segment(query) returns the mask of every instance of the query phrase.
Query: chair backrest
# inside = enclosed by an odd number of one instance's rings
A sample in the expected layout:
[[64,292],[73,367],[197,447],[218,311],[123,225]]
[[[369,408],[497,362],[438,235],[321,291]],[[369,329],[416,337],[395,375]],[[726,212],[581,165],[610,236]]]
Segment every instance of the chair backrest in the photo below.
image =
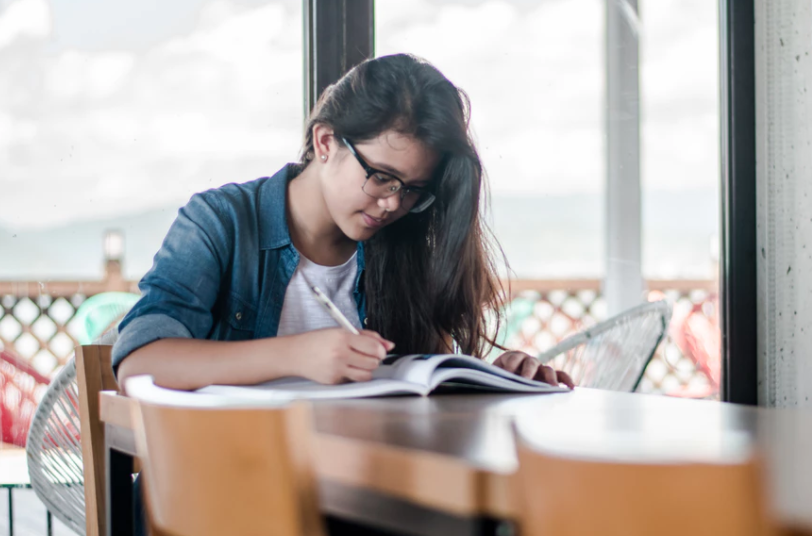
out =
[[142,463],[146,501],[151,523],[160,530],[179,536],[203,536],[229,534],[253,535],[322,536],[324,531],[318,508],[316,480],[311,457],[312,424],[309,405],[301,403],[275,408],[196,408],[171,406],[141,401],[134,416],[137,450]]
[[552,534],[563,536],[584,536],[596,534],[607,536],[685,536],[774,536],[774,526],[767,516],[763,491],[760,467],[755,459],[733,463],[636,463],[577,458],[542,452],[529,446],[519,438],[517,442],[519,469],[516,477],[517,493],[519,500],[521,533],[526,536],[536,536]]
[[100,345],[79,346],[76,351],[76,366],[79,395],[82,453],[83,463],[87,536],[96,536],[107,533],[105,493],[105,428],[100,419],[99,406],[99,392],[105,390],[118,390],[118,385],[113,372],[111,358],[112,346]]
[[31,422],[26,445],[27,463],[30,482],[37,496],[53,515],[78,534],[86,533],[86,521],[84,479],[82,453],[79,393],[76,381],[76,362],[72,358],[51,381],[37,407]]
[[[72,322],[77,328],[77,337],[80,344],[85,345],[98,342],[100,337],[118,325],[125,315],[140,298],[138,294],[123,292],[103,292],[87,298],[77,310]],[[113,330],[117,334],[117,330]]]
[[671,307],[665,299],[657,302],[646,303],[631,309],[570,337],[538,357],[540,361],[568,373],[578,386],[628,392],[634,391],[640,383],[646,368],[667,331],[671,316]]

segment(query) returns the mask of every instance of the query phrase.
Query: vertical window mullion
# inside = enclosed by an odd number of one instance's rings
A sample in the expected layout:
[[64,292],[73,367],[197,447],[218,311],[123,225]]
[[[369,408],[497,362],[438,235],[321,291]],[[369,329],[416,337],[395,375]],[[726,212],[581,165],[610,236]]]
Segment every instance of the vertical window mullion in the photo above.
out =
[[312,110],[324,89],[336,81],[351,68],[365,60],[374,56],[374,0],[304,0],[304,22],[305,108],[305,116]]

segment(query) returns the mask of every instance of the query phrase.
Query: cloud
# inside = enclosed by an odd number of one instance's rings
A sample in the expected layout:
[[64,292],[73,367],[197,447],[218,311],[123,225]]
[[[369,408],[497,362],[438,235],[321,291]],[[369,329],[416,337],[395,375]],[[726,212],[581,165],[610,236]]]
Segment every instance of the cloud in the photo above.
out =
[[493,191],[497,193],[550,193],[600,191],[602,178],[602,19],[602,4],[597,0],[567,0],[524,5],[493,1],[474,5],[442,7],[429,19],[405,26],[385,12],[399,3],[380,2],[376,9],[382,17],[377,34],[380,52],[413,52],[428,59],[469,94],[472,104],[472,123]]
[[[537,128],[533,125],[515,129],[510,135],[500,137],[495,144],[484,144],[481,151],[493,192],[515,194],[531,193],[564,194],[583,192],[600,192],[603,186],[602,137],[594,128],[570,128],[563,132]],[[584,155],[597,155],[593,158],[584,158]]]
[[9,5],[0,15],[0,49],[3,49],[18,39],[26,38],[39,39],[50,35],[52,28],[50,10],[46,0],[18,0]]
[[[272,173],[297,155],[303,122],[300,2],[290,0],[250,6],[223,0],[206,1],[193,30],[164,41],[140,53],[122,50],[49,50],[47,33],[17,44],[6,53],[0,52],[0,93],[12,96],[0,104],[0,197],[0,221],[15,227],[41,227],[72,220],[133,212],[185,202],[192,193],[228,182],[249,180]],[[17,0],[1,15],[0,28],[5,27],[13,7],[33,0]]]
[[[597,0],[550,0],[536,4],[492,1],[452,6],[421,3],[413,9],[404,2],[389,1],[377,3],[379,53],[412,52],[427,58],[470,95],[472,102],[472,122],[494,193],[600,193],[605,181],[604,128],[604,2]],[[641,173],[647,187],[670,189],[715,186],[718,172],[718,113],[718,35],[715,3],[702,0],[652,0],[640,2],[641,26]]]
[[[177,34],[141,51],[107,49],[102,51],[53,48],[52,15],[45,0],[13,0],[0,15],[0,186],[0,222],[18,227],[45,226],[76,219],[133,212],[184,202],[194,191],[269,174],[297,155],[303,122],[301,1],[289,0],[244,4],[227,0],[205,0],[191,31]],[[413,52],[430,60],[471,96],[474,129],[494,192],[540,194],[602,191],[604,179],[603,126],[603,1],[599,0],[491,1],[467,3],[381,0],[376,4],[378,53]],[[712,3],[701,0],[652,0],[641,3],[642,172],[647,187],[666,188],[715,184],[718,167],[718,74],[716,16]]]
[[641,47],[642,137],[641,170],[644,184],[649,187],[671,190],[704,188],[716,189],[719,182],[720,162],[718,18],[715,3],[698,0],[659,0],[646,3],[641,10],[646,29]]
[[71,50],[60,55],[49,64],[50,68],[46,71],[49,94],[55,99],[66,101],[81,99],[104,99],[113,95],[126,83],[136,63],[136,58],[132,53],[120,52],[106,52],[92,55]]

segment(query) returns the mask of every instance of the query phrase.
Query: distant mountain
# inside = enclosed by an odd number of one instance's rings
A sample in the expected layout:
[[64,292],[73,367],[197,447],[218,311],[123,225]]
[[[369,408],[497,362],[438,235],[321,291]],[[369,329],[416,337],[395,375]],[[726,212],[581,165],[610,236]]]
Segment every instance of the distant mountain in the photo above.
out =
[[[604,219],[605,201],[600,194],[583,194],[560,196],[493,196],[491,218],[494,230],[516,274],[523,278],[558,278],[601,277],[604,269]],[[122,230],[125,238],[124,268],[126,277],[137,280],[150,268],[153,258],[177,213],[177,206],[132,215],[81,222],[46,229],[11,231],[0,228],[0,280],[39,279],[99,279],[102,275],[104,231],[108,229]],[[718,232],[718,195],[714,189],[681,192],[645,192],[643,202],[643,228],[644,274],[649,277],[707,277],[711,274],[710,238]]]
[[12,231],[0,228],[0,280],[39,279],[100,279],[103,273],[103,237],[106,230],[113,229],[120,230],[124,236],[124,270],[127,277],[138,278],[151,266],[152,258],[159,248],[163,238],[177,214],[178,207],[167,207],[138,214],[80,222],[49,228],[30,230],[25,229]]
[[[494,196],[492,204],[493,228],[516,275],[521,278],[598,278],[603,276],[605,263],[605,221],[606,199],[597,194],[554,196]],[[718,192],[714,189],[681,191],[643,191],[642,204],[643,273],[648,278],[706,278],[712,275],[711,239],[718,234],[720,216]]]

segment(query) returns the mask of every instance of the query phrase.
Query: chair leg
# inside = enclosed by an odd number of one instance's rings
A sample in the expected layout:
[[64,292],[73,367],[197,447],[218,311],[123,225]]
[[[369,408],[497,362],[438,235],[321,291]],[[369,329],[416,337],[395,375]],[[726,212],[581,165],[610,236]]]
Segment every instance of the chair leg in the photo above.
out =
[[8,510],[9,532],[9,536],[14,536],[14,530],[13,521],[14,523],[13,514],[13,488],[9,486],[8,491]]
[[46,509],[46,520],[47,532],[47,536],[52,536],[52,516],[50,511]]

